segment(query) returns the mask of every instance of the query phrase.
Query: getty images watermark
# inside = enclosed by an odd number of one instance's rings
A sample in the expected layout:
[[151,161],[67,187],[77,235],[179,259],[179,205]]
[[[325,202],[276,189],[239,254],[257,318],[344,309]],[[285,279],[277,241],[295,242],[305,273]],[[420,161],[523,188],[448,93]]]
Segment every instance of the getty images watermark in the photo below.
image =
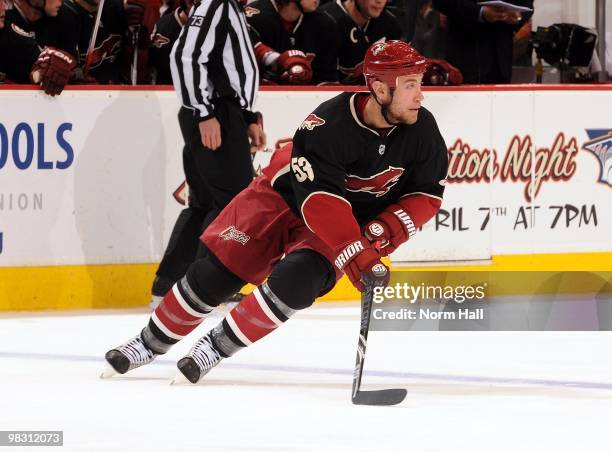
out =
[[390,285],[385,288],[377,288],[373,293],[370,329],[374,331],[612,331],[612,271],[572,272],[544,271],[409,271],[392,271]]
[[473,321],[484,320],[486,316],[486,311],[485,307],[487,295],[487,283],[472,285],[433,285],[422,283],[418,285],[412,285],[408,283],[398,283],[385,287],[375,287],[373,294],[372,320],[376,329],[393,330],[401,330],[406,329],[405,321]]

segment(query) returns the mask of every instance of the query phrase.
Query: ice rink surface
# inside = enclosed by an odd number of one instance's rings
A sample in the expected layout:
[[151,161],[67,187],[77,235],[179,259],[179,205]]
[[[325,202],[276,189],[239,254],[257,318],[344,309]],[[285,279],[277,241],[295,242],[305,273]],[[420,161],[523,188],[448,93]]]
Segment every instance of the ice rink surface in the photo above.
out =
[[0,430],[64,430],[64,447],[39,450],[86,450],[309,451],[321,450],[374,451],[612,451],[612,334],[600,332],[370,332],[362,389],[401,387],[408,389],[406,401],[395,407],[354,406],[349,402],[359,323],[358,304],[321,304],[295,316],[276,332],[222,363],[199,384],[168,385],[176,373],[175,363],[205,331],[218,323],[223,311],[206,320],[200,328],[151,365],[104,381],[98,378],[106,351],[135,335],[149,319],[147,311],[93,311],[65,314],[4,314],[0,319]]

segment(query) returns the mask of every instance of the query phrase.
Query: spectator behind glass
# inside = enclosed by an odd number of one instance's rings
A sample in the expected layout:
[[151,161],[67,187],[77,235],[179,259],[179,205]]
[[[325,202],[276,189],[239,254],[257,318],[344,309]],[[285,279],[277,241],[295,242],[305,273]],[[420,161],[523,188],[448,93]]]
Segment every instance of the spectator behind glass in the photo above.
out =
[[372,43],[383,39],[390,40],[399,40],[403,32],[400,23],[392,13],[385,9],[386,0],[336,0],[321,6],[320,10],[326,13],[336,22],[339,44],[339,66],[341,83],[348,84],[364,84],[362,73],[362,65],[366,51]]
[[256,57],[265,78],[275,83],[288,84],[318,84],[338,81],[338,56],[335,24],[328,15],[317,11],[319,0],[255,0],[245,8],[251,40],[254,46]]
[[[461,70],[466,84],[483,84],[510,83],[512,74],[513,48],[513,34],[532,16],[533,12],[523,13],[512,12],[505,9],[477,5],[480,0],[433,0],[433,6],[448,18],[448,34],[446,59]],[[512,0],[511,2],[517,5],[533,8],[533,0]]]

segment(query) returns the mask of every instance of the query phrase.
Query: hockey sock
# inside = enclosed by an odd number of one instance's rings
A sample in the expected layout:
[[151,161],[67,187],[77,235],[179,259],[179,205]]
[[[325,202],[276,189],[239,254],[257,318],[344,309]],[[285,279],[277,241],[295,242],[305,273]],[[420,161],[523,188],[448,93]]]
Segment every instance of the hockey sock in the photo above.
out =
[[223,357],[227,357],[233,355],[239,350],[252,344],[273,331],[296,312],[274,294],[265,282],[244,298],[242,301],[225,316],[224,320],[211,331],[213,343]]
[[201,300],[190,287],[186,277],[182,277],[164,297],[162,301],[152,314],[148,324],[142,332],[142,338],[149,348],[159,354],[167,352],[172,345],[176,343],[195,329],[214,308]]

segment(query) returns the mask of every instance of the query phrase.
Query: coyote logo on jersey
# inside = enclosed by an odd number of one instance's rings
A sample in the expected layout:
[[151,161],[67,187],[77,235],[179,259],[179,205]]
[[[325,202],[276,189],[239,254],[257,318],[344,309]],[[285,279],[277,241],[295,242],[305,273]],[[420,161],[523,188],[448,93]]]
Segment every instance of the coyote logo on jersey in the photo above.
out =
[[388,169],[368,178],[362,178],[358,176],[351,175],[347,175],[346,182],[346,190],[354,192],[364,192],[374,194],[378,197],[385,195],[390,191],[392,187],[396,185],[405,170],[397,167],[389,166]]
[[244,9],[244,12],[247,18],[250,18],[254,16],[255,15],[260,14],[260,10],[250,6],[246,6]]
[[312,113],[308,115],[308,116],[302,123],[299,127],[299,131],[300,130],[306,129],[310,131],[314,130],[315,127],[319,126],[324,125],[326,121],[323,119]]
[[154,32],[151,39],[151,46],[157,48],[161,48],[165,46],[170,43],[170,39],[167,37],[157,32]]
[[593,153],[598,158],[600,166],[600,173],[598,181],[612,187],[612,130],[591,129],[586,131],[589,136],[590,140],[585,143],[582,148]]
[[[122,39],[120,35],[116,34],[111,34],[100,44],[92,51],[91,57],[90,69],[93,69],[99,66],[107,60],[113,63],[118,56],[121,48]],[[81,53],[80,60],[83,64],[86,62],[87,53]]]

